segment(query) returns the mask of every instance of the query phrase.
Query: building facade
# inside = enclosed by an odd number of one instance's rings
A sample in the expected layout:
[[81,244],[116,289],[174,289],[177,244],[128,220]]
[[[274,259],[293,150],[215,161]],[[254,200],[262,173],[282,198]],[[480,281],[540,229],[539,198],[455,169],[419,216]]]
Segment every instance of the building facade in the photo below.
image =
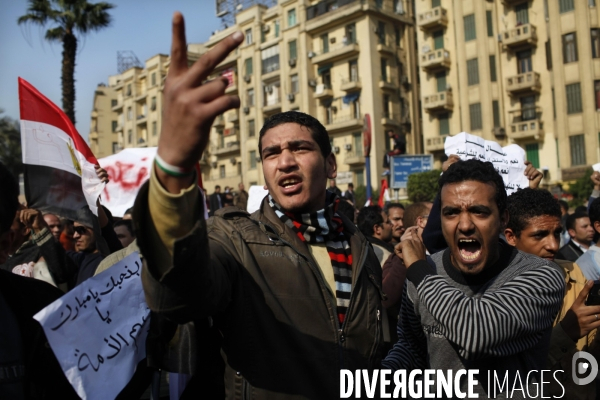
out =
[[[362,134],[366,114],[370,116],[372,135],[370,160],[372,187],[378,188],[384,154],[391,147],[386,131],[391,130],[405,138],[407,153],[414,154],[423,152],[419,106],[418,73],[415,60],[416,43],[412,3],[406,0],[280,0],[272,7],[257,5],[238,11],[235,16],[235,25],[213,34],[206,43],[188,45],[189,54],[196,58],[238,29],[245,34],[245,41],[217,67],[212,77],[226,76],[230,82],[225,93],[238,95],[241,100],[241,108],[227,112],[215,119],[209,145],[200,163],[205,186],[210,193],[215,185],[236,187],[242,181],[245,185],[264,184],[258,148],[258,136],[265,119],[276,113],[293,110],[301,111],[317,117],[329,131],[342,183],[366,184]],[[117,114],[118,148],[157,144],[162,104],[160,85],[168,67],[168,57],[159,54],[147,61],[144,68],[132,68],[115,78],[117,103],[111,110]],[[154,70],[160,78],[156,85],[151,84]]]
[[433,154],[439,167],[444,158],[444,141],[447,136],[465,131],[502,144],[516,143],[525,149],[529,160],[544,172],[544,184],[550,185],[575,179],[583,175],[589,166],[600,161],[600,113],[600,12],[594,0],[415,0],[423,121],[425,152]]

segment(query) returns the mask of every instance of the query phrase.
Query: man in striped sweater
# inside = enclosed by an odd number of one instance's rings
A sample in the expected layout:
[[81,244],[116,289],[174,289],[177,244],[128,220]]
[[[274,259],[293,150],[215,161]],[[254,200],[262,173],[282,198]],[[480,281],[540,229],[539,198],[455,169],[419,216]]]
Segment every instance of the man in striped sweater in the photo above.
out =
[[[473,160],[455,162],[440,178],[441,214],[442,231],[449,248],[436,254],[427,262],[423,244],[416,240],[406,240],[397,245],[395,251],[404,261],[408,269],[398,329],[399,340],[383,362],[384,367],[394,370],[435,369],[454,372],[465,369],[478,369],[476,392],[482,397],[492,396],[496,376],[501,383],[507,376],[509,385],[504,385],[504,391],[513,389],[515,381],[517,387],[533,383],[528,371],[545,369],[550,336],[554,319],[560,307],[564,293],[564,281],[560,269],[553,263],[529,254],[523,253],[499,240],[499,236],[508,220],[506,193],[502,179],[491,164]],[[467,382],[463,378],[460,389],[466,390]],[[518,397],[522,392],[508,393]]]

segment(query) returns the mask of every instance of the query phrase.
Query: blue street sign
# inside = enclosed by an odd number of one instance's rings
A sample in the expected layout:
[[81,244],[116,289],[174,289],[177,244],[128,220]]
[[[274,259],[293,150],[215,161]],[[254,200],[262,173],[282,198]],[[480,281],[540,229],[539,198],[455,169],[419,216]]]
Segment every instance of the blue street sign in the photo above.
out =
[[391,169],[391,178],[390,187],[396,189],[407,188],[408,176],[413,173],[428,171],[433,169],[433,155],[399,155],[397,156],[392,156],[390,161]]

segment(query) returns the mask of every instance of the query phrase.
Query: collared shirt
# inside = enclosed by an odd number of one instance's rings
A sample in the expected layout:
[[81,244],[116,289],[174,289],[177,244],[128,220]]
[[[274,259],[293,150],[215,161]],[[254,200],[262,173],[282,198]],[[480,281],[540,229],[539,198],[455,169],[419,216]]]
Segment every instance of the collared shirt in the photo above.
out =
[[571,238],[571,242],[577,246],[580,250],[582,250],[583,254],[584,253],[589,249],[583,247],[580,243],[578,243],[575,239]]
[[600,248],[596,245],[591,245],[588,252],[586,252],[576,260],[577,266],[578,264],[585,277],[589,280],[596,280],[600,279]]

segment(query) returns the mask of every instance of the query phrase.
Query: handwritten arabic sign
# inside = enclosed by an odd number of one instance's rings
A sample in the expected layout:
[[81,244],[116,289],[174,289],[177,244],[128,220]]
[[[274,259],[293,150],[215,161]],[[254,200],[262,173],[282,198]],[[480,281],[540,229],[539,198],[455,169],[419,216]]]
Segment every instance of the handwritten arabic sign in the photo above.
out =
[[145,302],[140,276],[142,263],[136,251],[100,274],[87,280],[36,314],[34,318],[40,322],[51,346],[67,378],[82,399],[101,399],[114,398],[122,390],[132,377],[138,362],[145,357],[145,344],[149,323],[149,310]]
[[497,142],[485,140],[483,138],[462,132],[454,136],[447,138],[445,142],[445,152],[448,156],[452,154],[458,155],[462,160],[475,159],[491,162],[502,177],[508,195],[519,189],[529,187],[529,182],[527,178],[524,174],[526,167],[524,163],[526,160],[525,152],[520,146],[513,144],[502,148]]

